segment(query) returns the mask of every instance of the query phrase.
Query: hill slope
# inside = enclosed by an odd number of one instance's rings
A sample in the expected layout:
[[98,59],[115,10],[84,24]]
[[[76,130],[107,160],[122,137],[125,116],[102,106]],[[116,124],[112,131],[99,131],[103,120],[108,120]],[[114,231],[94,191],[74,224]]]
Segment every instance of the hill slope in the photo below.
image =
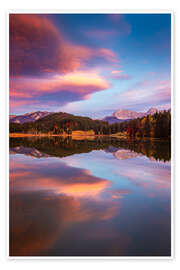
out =
[[77,116],[70,114],[62,112],[58,112],[60,113],[49,113],[49,114],[34,121],[28,122],[22,123],[24,124],[16,123],[10,123],[10,132],[20,132],[36,134],[39,133],[47,133],[60,134],[65,132],[69,134],[71,134],[72,131],[79,130],[87,131],[92,130],[97,134],[104,128],[108,128],[108,123],[101,120],[92,120],[91,118],[87,117]]

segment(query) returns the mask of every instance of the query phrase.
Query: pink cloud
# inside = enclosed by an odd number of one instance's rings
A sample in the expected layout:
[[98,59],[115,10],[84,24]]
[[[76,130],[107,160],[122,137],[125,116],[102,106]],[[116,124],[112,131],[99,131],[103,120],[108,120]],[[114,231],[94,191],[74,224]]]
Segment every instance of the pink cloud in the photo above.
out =
[[115,72],[117,73],[112,73],[112,76],[110,76],[114,79],[119,80],[127,80],[131,79],[131,76],[127,74],[119,74],[119,72]]
[[122,198],[126,195],[131,193],[131,191],[126,189],[115,189],[117,190],[113,190],[111,191],[112,195],[112,199],[118,199]]
[[17,77],[10,81],[10,95],[11,99],[10,106],[13,107],[18,107],[26,104],[30,104],[35,101],[34,98],[42,96],[44,94],[50,94],[63,92],[69,93],[76,94],[78,99],[87,99],[95,92],[105,90],[109,88],[110,84],[102,77],[98,73],[92,72],[74,72],[62,75],[54,75],[50,77],[46,78],[43,77],[39,78]]
[[[10,97],[21,98],[31,98],[32,97],[32,93],[25,92],[21,92],[17,91],[13,88],[11,89],[10,87]],[[10,83],[11,85],[11,82]]]
[[97,91],[105,90],[109,88],[109,83],[96,72],[92,72],[87,69],[88,61],[101,61],[104,63],[118,63],[117,55],[112,50],[105,48],[93,48],[70,43],[69,41],[65,40],[59,29],[57,29],[48,16],[31,14],[11,14],[10,17],[10,108],[21,110],[24,106],[34,104],[41,104],[40,100],[35,99],[47,95],[63,92],[63,96],[58,98],[52,97],[48,98],[48,103],[62,101],[61,104],[78,100],[90,98],[91,94]]
[[43,72],[60,72],[64,73],[71,72],[78,69],[81,66],[85,65],[86,61],[94,57],[100,57],[105,60],[112,62],[116,61],[116,55],[110,49],[100,48],[95,49],[83,46],[71,44],[72,43],[66,41],[61,34],[50,20],[49,18],[42,15],[22,14],[11,14],[10,17],[10,74],[15,75],[24,74],[36,75]]
[[117,74],[123,72],[123,70],[113,70],[112,69],[111,74]]
[[34,102],[33,100],[26,99],[25,101],[24,99],[20,100],[14,100],[10,99],[10,109],[16,109],[17,107],[21,107],[20,108],[26,105],[30,105],[35,103]]
[[82,94],[93,93],[94,91],[98,91],[103,90],[108,88],[109,86],[108,82],[98,74],[94,73],[79,72],[76,72],[63,75],[56,75],[46,78],[32,78],[30,79],[26,77],[19,77],[11,81],[10,86],[12,90],[10,91],[10,95],[15,96],[17,91],[17,96],[24,97],[31,95],[36,95],[47,92],[67,91],[74,92],[72,91],[78,92]]
[[119,33],[117,32],[119,31],[113,30],[102,30],[96,29],[94,30],[90,30],[87,32],[86,33],[87,36],[93,38],[100,40],[105,40],[109,38],[111,38]]
[[170,99],[171,95],[171,84],[170,80],[161,80],[159,81],[158,81],[155,87],[156,95],[157,98],[161,100],[163,96],[164,99]]
[[98,49],[95,54],[95,56],[99,56],[103,57],[110,62],[116,63],[118,62],[118,58],[117,60],[116,55],[113,51],[106,48],[100,48],[102,49]]
[[166,104],[170,104],[171,100],[171,81],[169,80],[161,80],[153,79],[151,80],[145,80],[141,82],[139,82],[135,84],[131,87],[122,93],[118,95],[118,97],[121,101],[122,103],[126,103],[127,108],[130,108],[134,106],[141,105],[148,107],[154,106],[158,106],[159,108],[165,105]]

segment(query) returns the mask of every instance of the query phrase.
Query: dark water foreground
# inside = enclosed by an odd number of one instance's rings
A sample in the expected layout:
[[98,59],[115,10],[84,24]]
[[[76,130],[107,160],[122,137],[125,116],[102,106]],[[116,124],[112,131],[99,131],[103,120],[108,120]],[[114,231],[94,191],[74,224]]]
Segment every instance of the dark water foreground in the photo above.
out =
[[171,179],[170,146],[170,141],[132,141],[118,140],[114,138],[97,138],[90,140],[75,140],[60,137],[44,138],[10,138],[10,256],[171,256]]

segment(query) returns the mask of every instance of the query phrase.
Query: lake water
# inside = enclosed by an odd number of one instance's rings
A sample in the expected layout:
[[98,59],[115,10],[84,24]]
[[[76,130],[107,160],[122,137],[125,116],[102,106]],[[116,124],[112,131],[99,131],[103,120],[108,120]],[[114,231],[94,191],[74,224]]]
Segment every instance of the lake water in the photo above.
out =
[[147,142],[118,140],[114,138],[99,138],[79,140],[73,140],[69,138],[64,139],[60,137],[41,138],[10,138],[10,256],[171,256],[171,182],[170,145],[168,141],[161,141]]

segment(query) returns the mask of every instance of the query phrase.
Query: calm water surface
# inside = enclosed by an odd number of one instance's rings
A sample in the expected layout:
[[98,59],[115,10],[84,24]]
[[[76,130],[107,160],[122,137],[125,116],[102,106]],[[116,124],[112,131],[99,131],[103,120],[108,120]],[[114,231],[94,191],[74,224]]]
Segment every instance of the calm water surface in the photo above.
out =
[[171,201],[170,195],[171,181],[170,142],[143,142],[125,141],[107,138],[90,140],[73,140],[69,138],[64,139],[56,137],[51,139],[45,138],[22,138],[10,140],[10,256],[169,256],[171,252],[171,219],[170,215]]

